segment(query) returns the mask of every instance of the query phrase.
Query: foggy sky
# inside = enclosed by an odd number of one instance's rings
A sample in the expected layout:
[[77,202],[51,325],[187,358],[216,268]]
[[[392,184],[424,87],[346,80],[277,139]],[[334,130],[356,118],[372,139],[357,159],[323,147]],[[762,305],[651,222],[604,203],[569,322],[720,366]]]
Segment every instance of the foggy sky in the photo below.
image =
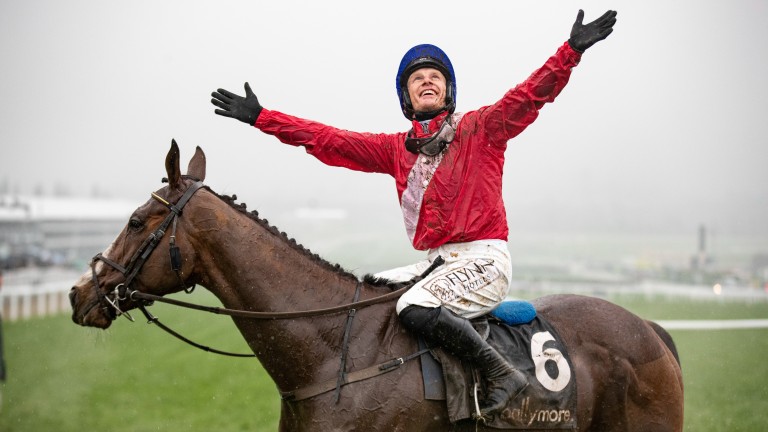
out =
[[298,148],[290,147],[239,122],[214,115],[209,93],[220,87],[242,94],[243,82],[249,81],[263,106],[355,131],[394,132],[409,128],[399,109],[393,81],[402,54],[416,43],[433,43],[446,50],[457,72],[457,111],[468,111],[494,102],[545,62],[567,38],[579,7],[584,9],[589,22],[610,8],[619,11],[614,33],[587,52],[558,99],[544,108],[538,120],[510,143],[506,154],[504,194],[511,230],[568,231],[695,232],[700,223],[726,233],[768,237],[768,51],[767,0],[646,2],[571,1],[409,2],[312,1],[244,2],[0,0],[1,115],[0,142],[0,187],[20,192],[65,190],[74,195],[105,194],[145,201],[164,175],[164,159],[173,137],[181,147],[183,167],[198,145],[208,157],[207,184],[220,193],[233,194],[266,216],[283,208],[307,206],[366,208],[369,215],[402,227],[393,179],[383,175],[359,173],[325,166]]

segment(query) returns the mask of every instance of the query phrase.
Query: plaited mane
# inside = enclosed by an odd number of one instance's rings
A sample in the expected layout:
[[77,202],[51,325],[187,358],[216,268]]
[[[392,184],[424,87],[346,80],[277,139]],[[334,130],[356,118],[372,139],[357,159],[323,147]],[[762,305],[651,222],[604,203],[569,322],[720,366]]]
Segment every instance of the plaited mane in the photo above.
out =
[[[239,212],[244,214],[267,230],[287,243],[294,249],[308,256],[314,261],[324,266],[345,277],[357,279],[357,276],[343,268],[340,264],[335,264],[331,263],[299,243],[293,238],[289,237],[286,232],[281,231],[275,226],[269,224],[268,220],[259,217],[258,211],[254,210],[249,212],[245,203],[236,203],[237,197],[234,193],[232,196],[226,195],[221,195],[209,189],[208,190],[231,207]],[[384,278],[379,278],[369,274],[363,277],[364,282],[373,286],[382,287],[386,287],[390,289],[397,289],[403,286],[403,283],[394,282]]]

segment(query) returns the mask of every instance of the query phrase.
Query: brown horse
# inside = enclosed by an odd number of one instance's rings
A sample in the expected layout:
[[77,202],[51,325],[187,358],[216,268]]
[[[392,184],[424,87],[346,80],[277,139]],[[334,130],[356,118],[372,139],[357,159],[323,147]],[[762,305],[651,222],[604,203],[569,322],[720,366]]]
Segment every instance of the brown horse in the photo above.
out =
[[[399,324],[392,299],[380,303],[375,299],[391,295],[395,287],[362,280],[309,252],[230,197],[220,196],[201,184],[205,177],[205,156],[198,147],[185,176],[180,173],[178,146],[174,141],[165,160],[168,184],[154,193],[152,198],[136,209],[112,246],[95,258],[92,267],[70,291],[74,321],[79,325],[106,328],[124,311],[141,306],[146,302],[132,293],[162,296],[199,284],[214,293],[227,310],[246,311],[232,319],[283,395],[336,380],[343,356],[350,375],[419,351],[416,340]],[[683,382],[673,343],[664,330],[607,301],[582,296],[562,295],[541,297],[533,302],[540,316],[546,318],[557,331],[571,358],[577,387],[576,419],[578,431],[681,432],[683,420]],[[462,431],[491,430],[482,423],[469,419],[451,424],[443,401],[425,400],[419,361],[403,361],[387,373],[348,383],[337,392],[321,390],[301,399],[283,398],[280,425],[281,431]],[[347,333],[348,312],[328,313],[290,318],[252,319],[247,311],[266,313],[327,309],[350,304],[357,299],[358,308],[352,329]]]

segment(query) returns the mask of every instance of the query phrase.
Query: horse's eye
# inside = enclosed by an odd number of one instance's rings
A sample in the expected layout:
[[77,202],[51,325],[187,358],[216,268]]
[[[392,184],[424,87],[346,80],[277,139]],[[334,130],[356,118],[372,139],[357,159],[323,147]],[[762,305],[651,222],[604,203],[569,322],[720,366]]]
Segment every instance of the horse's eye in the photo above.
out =
[[135,218],[131,218],[129,221],[128,225],[130,229],[134,230],[138,230],[142,228],[144,224],[140,220]]

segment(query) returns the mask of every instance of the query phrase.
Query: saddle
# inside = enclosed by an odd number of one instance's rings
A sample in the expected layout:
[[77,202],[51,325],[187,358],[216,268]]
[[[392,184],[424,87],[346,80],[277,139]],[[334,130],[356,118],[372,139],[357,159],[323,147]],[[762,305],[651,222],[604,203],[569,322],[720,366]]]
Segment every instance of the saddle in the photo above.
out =
[[[505,302],[490,315],[477,318],[471,321],[477,332],[514,367],[523,372],[528,378],[530,385],[499,414],[486,421],[487,426],[502,429],[538,429],[571,430],[576,428],[576,383],[571,361],[554,328],[544,318],[535,316],[535,311],[530,303],[521,301]],[[422,375],[424,380],[425,399],[446,401],[450,423],[454,423],[478,416],[480,401],[484,399],[485,385],[483,378],[471,365],[444,351],[438,347],[421,356]],[[419,340],[420,348],[426,347],[424,340]]]

